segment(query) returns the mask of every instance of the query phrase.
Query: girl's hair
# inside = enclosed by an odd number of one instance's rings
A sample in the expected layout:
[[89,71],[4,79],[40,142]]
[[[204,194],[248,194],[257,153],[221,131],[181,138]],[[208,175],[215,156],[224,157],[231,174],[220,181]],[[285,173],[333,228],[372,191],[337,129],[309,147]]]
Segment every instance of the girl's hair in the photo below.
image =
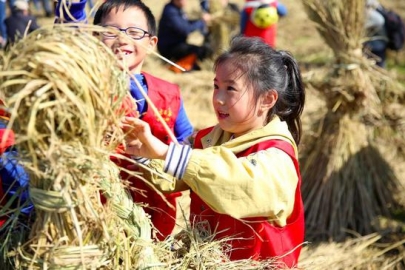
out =
[[[93,24],[97,25],[101,24],[103,19],[113,10],[122,7],[126,10],[126,9],[131,7],[135,7],[141,10],[144,14],[146,18],[147,22],[148,29],[144,29],[153,36],[156,36],[157,31],[156,22],[155,18],[149,7],[145,5],[142,1],[138,0],[107,0],[101,5],[96,12],[94,19]],[[136,20],[136,18],[133,19]]]
[[214,71],[220,65],[224,63],[235,67],[235,72],[241,72],[241,76],[245,76],[247,84],[253,88],[255,92],[254,94],[257,101],[261,95],[268,91],[277,91],[278,95],[278,99],[274,107],[269,110],[267,117],[267,122],[271,121],[274,115],[278,115],[280,119],[286,122],[291,133],[298,146],[300,141],[302,129],[300,117],[302,113],[305,101],[305,91],[297,62],[289,52],[280,50],[275,50],[265,43],[260,38],[236,37],[231,42],[230,49],[218,57],[214,64]]

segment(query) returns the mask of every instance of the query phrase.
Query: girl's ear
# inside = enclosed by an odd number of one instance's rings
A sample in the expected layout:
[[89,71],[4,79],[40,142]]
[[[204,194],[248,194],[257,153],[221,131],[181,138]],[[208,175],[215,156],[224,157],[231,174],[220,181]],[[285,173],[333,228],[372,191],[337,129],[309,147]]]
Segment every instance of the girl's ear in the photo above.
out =
[[278,99],[278,93],[275,89],[268,91],[262,96],[260,107],[260,108],[262,112],[266,112],[270,110],[270,109],[274,107]]

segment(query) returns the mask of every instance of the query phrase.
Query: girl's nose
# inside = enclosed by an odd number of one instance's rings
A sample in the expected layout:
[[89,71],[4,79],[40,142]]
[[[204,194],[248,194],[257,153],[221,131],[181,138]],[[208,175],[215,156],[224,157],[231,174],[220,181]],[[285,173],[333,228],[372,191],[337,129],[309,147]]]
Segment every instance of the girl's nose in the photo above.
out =
[[217,103],[220,105],[224,105],[224,101],[223,101],[219,99],[217,99]]
[[218,91],[214,96],[214,100],[217,104],[222,105],[224,105],[225,101],[224,103],[224,99],[220,93],[220,91]]

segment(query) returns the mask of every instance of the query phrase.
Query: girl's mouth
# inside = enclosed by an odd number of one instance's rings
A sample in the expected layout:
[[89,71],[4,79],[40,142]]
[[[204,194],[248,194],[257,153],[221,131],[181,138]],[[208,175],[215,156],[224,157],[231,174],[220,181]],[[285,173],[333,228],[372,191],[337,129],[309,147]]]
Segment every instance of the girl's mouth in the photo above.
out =
[[217,111],[217,114],[219,119],[223,119],[229,116],[229,114],[222,112]]

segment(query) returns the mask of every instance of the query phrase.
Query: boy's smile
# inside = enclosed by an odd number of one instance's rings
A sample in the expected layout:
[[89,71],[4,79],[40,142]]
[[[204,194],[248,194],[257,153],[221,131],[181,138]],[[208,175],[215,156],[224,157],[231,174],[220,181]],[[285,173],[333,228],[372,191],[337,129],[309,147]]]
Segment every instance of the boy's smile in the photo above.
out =
[[126,65],[128,65],[126,58],[127,57],[132,55],[133,53],[133,51],[125,49],[126,48],[115,48],[113,51],[115,55],[116,55],[118,60],[124,60]]
[[114,52],[116,55],[122,55],[120,56],[124,55],[128,55],[133,53],[132,51],[123,49],[116,48]]

